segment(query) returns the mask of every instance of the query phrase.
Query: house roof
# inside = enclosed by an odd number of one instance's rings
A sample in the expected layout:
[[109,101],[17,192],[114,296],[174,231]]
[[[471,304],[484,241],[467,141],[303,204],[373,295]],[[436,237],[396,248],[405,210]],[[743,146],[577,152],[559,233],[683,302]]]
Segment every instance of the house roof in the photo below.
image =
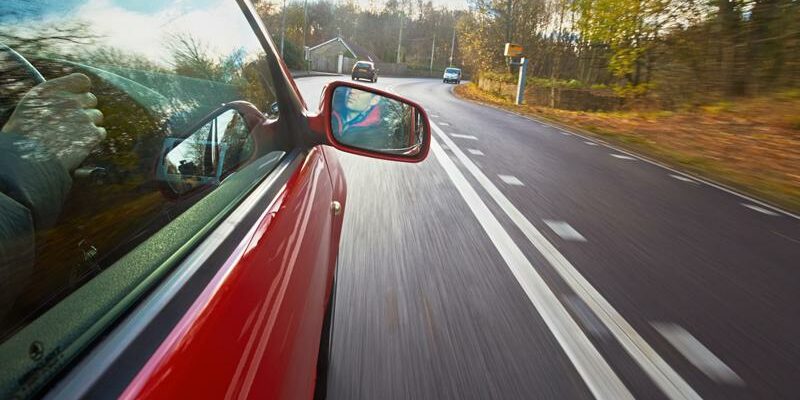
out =
[[338,36],[331,39],[311,47],[309,49],[310,52],[335,42],[338,42],[346,48],[351,54],[355,58],[361,60],[368,60],[374,62],[378,62],[381,60],[371,52],[363,47],[354,43],[348,43],[341,37]]

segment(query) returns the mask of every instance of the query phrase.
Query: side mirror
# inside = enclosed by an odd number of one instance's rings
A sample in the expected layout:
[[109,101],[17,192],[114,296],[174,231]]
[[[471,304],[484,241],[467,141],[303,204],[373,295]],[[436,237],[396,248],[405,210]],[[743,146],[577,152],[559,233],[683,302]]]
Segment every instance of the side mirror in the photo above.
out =
[[273,102],[270,106],[269,110],[267,113],[267,117],[271,118],[272,119],[278,118],[279,114],[279,106],[278,102]]
[[243,160],[249,157],[253,151],[253,145],[248,124],[247,117],[234,107],[229,106],[218,110],[198,124],[191,127],[186,134],[165,138],[163,144],[156,171],[156,180],[162,185],[162,192],[171,197],[179,197],[202,189],[216,186]]
[[326,136],[326,143],[346,152],[378,158],[406,162],[418,162],[425,159],[429,150],[431,137],[430,124],[423,108],[411,101],[400,96],[369,87],[337,80],[325,88],[323,94],[322,110],[311,124],[312,128]]

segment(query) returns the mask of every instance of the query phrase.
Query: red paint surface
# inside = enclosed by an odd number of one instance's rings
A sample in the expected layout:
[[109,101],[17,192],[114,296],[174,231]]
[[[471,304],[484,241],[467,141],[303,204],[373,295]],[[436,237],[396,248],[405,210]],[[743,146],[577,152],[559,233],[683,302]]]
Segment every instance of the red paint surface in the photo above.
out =
[[313,395],[319,344],[338,242],[342,214],[334,218],[330,206],[336,190],[345,190],[341,171],[329,174],[322,146],[311,150],[304,164],[298,169],[236,251],[231,256],[121,396],[126,399],[139,398],[221,398],[308,399]]

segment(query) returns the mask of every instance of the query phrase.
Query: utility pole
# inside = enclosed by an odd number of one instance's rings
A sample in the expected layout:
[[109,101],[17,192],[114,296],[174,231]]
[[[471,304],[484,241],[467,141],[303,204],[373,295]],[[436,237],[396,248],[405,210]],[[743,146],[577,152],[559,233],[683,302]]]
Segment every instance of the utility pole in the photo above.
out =
[[396,59],[396,63],[400,63],[401,49],[402,41],[403,21],[403,15],[401,12],[400,17],[400,25],[398,43],[397,54]]
[[513,0],[507,0],[507,10],[506,33],[506,42],[512,42],[513,20]]
[[284,53],[285,32],[286,26],[286,0],[283,1],[282,15],[281,30],[280,53],[280,54],[283,59]]
[[431,49],[430,66],[430,71],[432,72],[434,60],[435,45],[436,39],[436,34],[434,31],[432,45]]
[[302,46],[304,65],[304,69],[308,69],[308,61],[306,58],[306,42],[307,20],[307,0],[304,0],[303,5],[303,48]]
[[456,31],[455,21],[454,20],[453,32],[451,46],[451,50],[449,60],[449,66],[453,67],[454,47],[455,47]]

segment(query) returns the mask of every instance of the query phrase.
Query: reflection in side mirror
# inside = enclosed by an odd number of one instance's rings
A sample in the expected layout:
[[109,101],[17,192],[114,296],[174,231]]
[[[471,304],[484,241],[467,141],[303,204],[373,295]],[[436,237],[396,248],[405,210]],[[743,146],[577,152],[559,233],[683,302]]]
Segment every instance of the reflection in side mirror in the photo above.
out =
[[219,185],[226,175],[253,152],[253,143],[243,116],[236,110],[228,109],[212,118],[184,137],[169,137],[165,138],[157,169],[157,179],[167,185],[173,194],[182,195],[203,187],[210,187]]
[[415,157],[422,151],[426,134],[423,114],[413,106],[403,102],[353,87],[339,86],[334,89],[331,101],[331,127],[334,139],[341,144],[350,147],[392,155]]
[[270,119],[273,119],[278,118],[279,114],[279,106],[278,102],[273,102],[270,106],[267,115]]

